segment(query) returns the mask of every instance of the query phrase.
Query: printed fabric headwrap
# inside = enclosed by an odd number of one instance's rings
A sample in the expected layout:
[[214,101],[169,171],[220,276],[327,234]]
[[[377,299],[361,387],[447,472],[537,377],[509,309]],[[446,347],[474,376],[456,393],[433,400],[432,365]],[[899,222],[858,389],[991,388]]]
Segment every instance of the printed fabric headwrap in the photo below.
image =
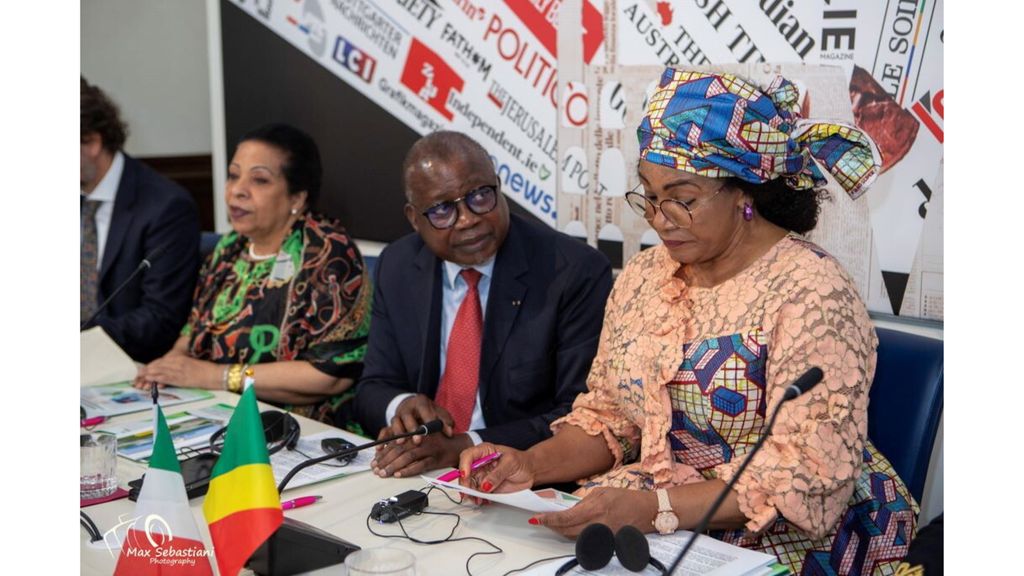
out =
[[793,83],[778,75],[765,91],[735,75],[684,71],[667,68],[638,128],[641,160],[708,177],[737,177],[748,182],[759,184],[782,177],[789,188],[800,190],[825,187],[827,180],[815,160],[828,170],[853,199],[859,197],[881,171],[880,155],[873,141],[861,130],[849,125],[802,120],[799,111],[799,92]]

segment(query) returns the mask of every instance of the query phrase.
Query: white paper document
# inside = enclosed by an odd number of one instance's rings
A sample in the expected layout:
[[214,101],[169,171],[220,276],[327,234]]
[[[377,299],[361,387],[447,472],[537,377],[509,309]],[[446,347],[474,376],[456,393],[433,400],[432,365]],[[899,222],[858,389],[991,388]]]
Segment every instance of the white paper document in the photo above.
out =
[[[194,410],[166,414],[166,419],[176,453],[180,456],[190,456],[199,451],[206,451],[209,447],[209,440],[214,433],[225,425],[233,413],[234,407],[226,404],[218,404]],[[105,422],[97,430],[116,434],[118,441],[117,452],[120,456],[145,463],[150,457],[153,449],[153,421],[148,419],[124,423]]]
[[[777,562],[777,557],[768,554],[739,547],[707,536],[701,535],[675,573],[684,576],[744,576],[764,573],[767,567]],[[659,559],[668,567],[689,540],[693,533],[682,530],[670,535],[661,535],[653,534],[647,536],[652,557]]]
[[[80,388],[80,406],[84,408],[86,417],[103,416],[109,417],[151,409],[152,403],[150,392],[136,389],[128,381],[108,385],[84,387]],[[159,390],[158,403],[164,408],[190,402],[212,398],[213,394],[206,390],[172,387],[168,386]]]
[[545,490],[538,492],[527,490],[509,493],[486,493],[477,491],[453,482],[447,482],[426,476],[420,476],[431,485],[456,491],[460,493],[519,508],[533,512],[558,512],[572,507],[579,500],[577,497],[554,490]]
[[[329,438],[341,438],[357,446],[370,440],[340,429],[333,429],[301,437],[295,450],[282,450],[270,456],[275,482],[279,483],[291,469],[303,462],[327,454],[321,447],[322,440]],[[290,480],[285,490],[296,488],[355,473],[368,471],[374,454],[373,450],[365,450],[356,453],[356,457],[345,466],[335,459],[306,468]]]

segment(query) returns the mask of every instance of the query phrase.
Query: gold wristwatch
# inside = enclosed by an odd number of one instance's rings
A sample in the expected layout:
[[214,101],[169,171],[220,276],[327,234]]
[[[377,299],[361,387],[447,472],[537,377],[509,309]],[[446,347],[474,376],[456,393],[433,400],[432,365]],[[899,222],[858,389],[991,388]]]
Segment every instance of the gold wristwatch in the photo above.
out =
[[665,535],[674,533],[677,529],[679,525],[679,520],[674,512],[666,489],[659,489],[656,491],[658,499],[658,512],[652,524],[659,533]]

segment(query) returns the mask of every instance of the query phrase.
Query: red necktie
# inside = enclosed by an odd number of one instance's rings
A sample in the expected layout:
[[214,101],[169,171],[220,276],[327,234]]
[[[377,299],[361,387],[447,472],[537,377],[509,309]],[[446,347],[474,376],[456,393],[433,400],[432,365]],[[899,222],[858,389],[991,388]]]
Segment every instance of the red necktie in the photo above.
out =
[[437,404],[447,409],[454,419],[455,432],[460,433],[468,431],[477,396],[483,323],[481,306],[477,286],[482,273],[474,269],[462,269],[461,274],[468,287],[467,292],[458,310],[447,346],[445,371],[439,387],[436,399]]

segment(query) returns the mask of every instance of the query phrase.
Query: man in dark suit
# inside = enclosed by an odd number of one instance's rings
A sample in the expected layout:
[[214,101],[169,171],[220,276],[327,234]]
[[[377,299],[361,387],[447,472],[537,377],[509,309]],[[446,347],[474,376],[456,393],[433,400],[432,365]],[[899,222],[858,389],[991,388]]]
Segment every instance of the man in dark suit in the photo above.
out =
[[438,132],[422,138],[411,149],[402,168],[408,202],[404,211],[415,232],[386,247],[378,260],[368,350],[355,404],[356,415],[368,433],[383,436],[414,430],[420,424],[440,417],[445,423],[444,434],[391,443],[378,451],[372,466],[378,475],[407,477],[423,470],[456,465],[461,450],[483,440],[524,449],[552,435],[548,424],[568,411],[577,394],[586,390],[586,379],[596,348],[612,279],[609,260],[588,245],[548,227],[511,215],[488,154],[477,142],[457,132]]
[[146,259],[151,265],[133,279],[87,327],[99,324],[135,361],[148,362],[163,355],[173,345],[187,317],[199,265],[198,243],[200,234],[197,209],[190,195],[182,188],[121,151],[127,131],[116,106],[102,91],[81,78],[81,322],[86,322],[98,309],[99,305],[116,291]]

